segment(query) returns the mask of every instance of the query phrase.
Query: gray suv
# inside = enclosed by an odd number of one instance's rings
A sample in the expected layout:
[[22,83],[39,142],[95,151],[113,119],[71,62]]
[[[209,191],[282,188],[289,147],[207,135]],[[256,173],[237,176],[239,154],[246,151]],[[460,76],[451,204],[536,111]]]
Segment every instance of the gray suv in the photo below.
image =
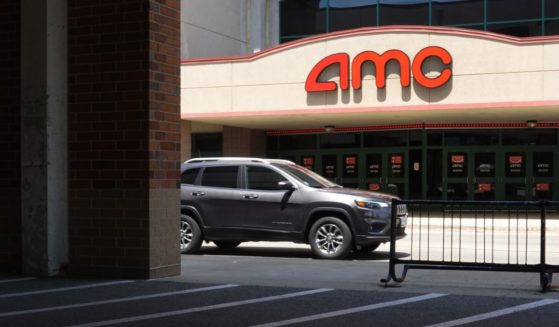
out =
[[[373,251],[382,243],[389,241],[392,195],[344,188],[305,168],[285,160],[248,158],[197,158],[185,162],[181,168],[181,239],[180,248],[182,253],[193,253],[199,249],[203,241],[211,241],[221,248],[233,248],[245,241],[289,241],[309,244],[316,257],[330,259],[344,258],[350,251]],[[404,204],[397,208],[398,219],[397,234],[399,239],[404,237],[407,220],[407,211]]]

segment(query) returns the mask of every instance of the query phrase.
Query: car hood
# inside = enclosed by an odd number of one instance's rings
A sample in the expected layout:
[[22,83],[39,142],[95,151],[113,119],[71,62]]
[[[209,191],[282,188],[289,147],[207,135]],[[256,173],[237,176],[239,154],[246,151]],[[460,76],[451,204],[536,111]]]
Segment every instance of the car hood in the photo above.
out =
[[327,189],[322,189],[319,191],[323,192],[337,194],[343,194],[350,195],[358,197],[362,197],[366,199],[377,199],[382,200],[390,203],[392,199],[398,199],[398,197],[396,196],[384,193],[370,191],[362,190],[347,188],[329,188]]

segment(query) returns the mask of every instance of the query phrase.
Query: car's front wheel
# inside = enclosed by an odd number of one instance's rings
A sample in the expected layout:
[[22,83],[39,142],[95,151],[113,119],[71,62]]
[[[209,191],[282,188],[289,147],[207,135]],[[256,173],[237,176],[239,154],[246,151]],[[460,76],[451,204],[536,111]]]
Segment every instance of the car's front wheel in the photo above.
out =
[[203,240],[201,230],[197,222],[191,217],[185,214],[181,214],[180,229],[180,249],[181,253],[186,254],[193,253],[197,252],[200,248]]
[[352,234],[350,229],[346,223],[340,219],[335,217],[324,217],[315,222],[310,229],[309,234],[309,242],[314,255],[319,258],[328,259],[340,259],[346,257],[352,249]]

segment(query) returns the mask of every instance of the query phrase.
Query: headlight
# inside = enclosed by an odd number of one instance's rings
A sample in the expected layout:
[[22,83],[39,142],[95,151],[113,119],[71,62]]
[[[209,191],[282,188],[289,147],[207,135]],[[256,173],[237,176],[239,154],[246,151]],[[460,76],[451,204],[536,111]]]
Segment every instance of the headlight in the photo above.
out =
[[390,206],[389,203],[376,201],[356,200],[355,201],[356,205],[362,208],[373,209],[377,209],[386,208]]

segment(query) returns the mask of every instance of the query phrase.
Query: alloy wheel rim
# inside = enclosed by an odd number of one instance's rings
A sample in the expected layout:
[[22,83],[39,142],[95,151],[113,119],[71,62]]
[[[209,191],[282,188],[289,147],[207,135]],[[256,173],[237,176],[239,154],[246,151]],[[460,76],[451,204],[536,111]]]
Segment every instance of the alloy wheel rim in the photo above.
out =
[[326,224],[321,226],[317,231],[315,237],[315,243],[320,251],[325,254],[330,255],[334,254],[339,251],[343,244],[344,239],[343,234],[341,230],[337,225],[333,224]]
[[181,221],[180,232],[180,237],[181,241],[180,244],[181,250],[183,250],[187,248],[192,241],[193,237],[193,232],[192,228],[189,223],[185,221]]

